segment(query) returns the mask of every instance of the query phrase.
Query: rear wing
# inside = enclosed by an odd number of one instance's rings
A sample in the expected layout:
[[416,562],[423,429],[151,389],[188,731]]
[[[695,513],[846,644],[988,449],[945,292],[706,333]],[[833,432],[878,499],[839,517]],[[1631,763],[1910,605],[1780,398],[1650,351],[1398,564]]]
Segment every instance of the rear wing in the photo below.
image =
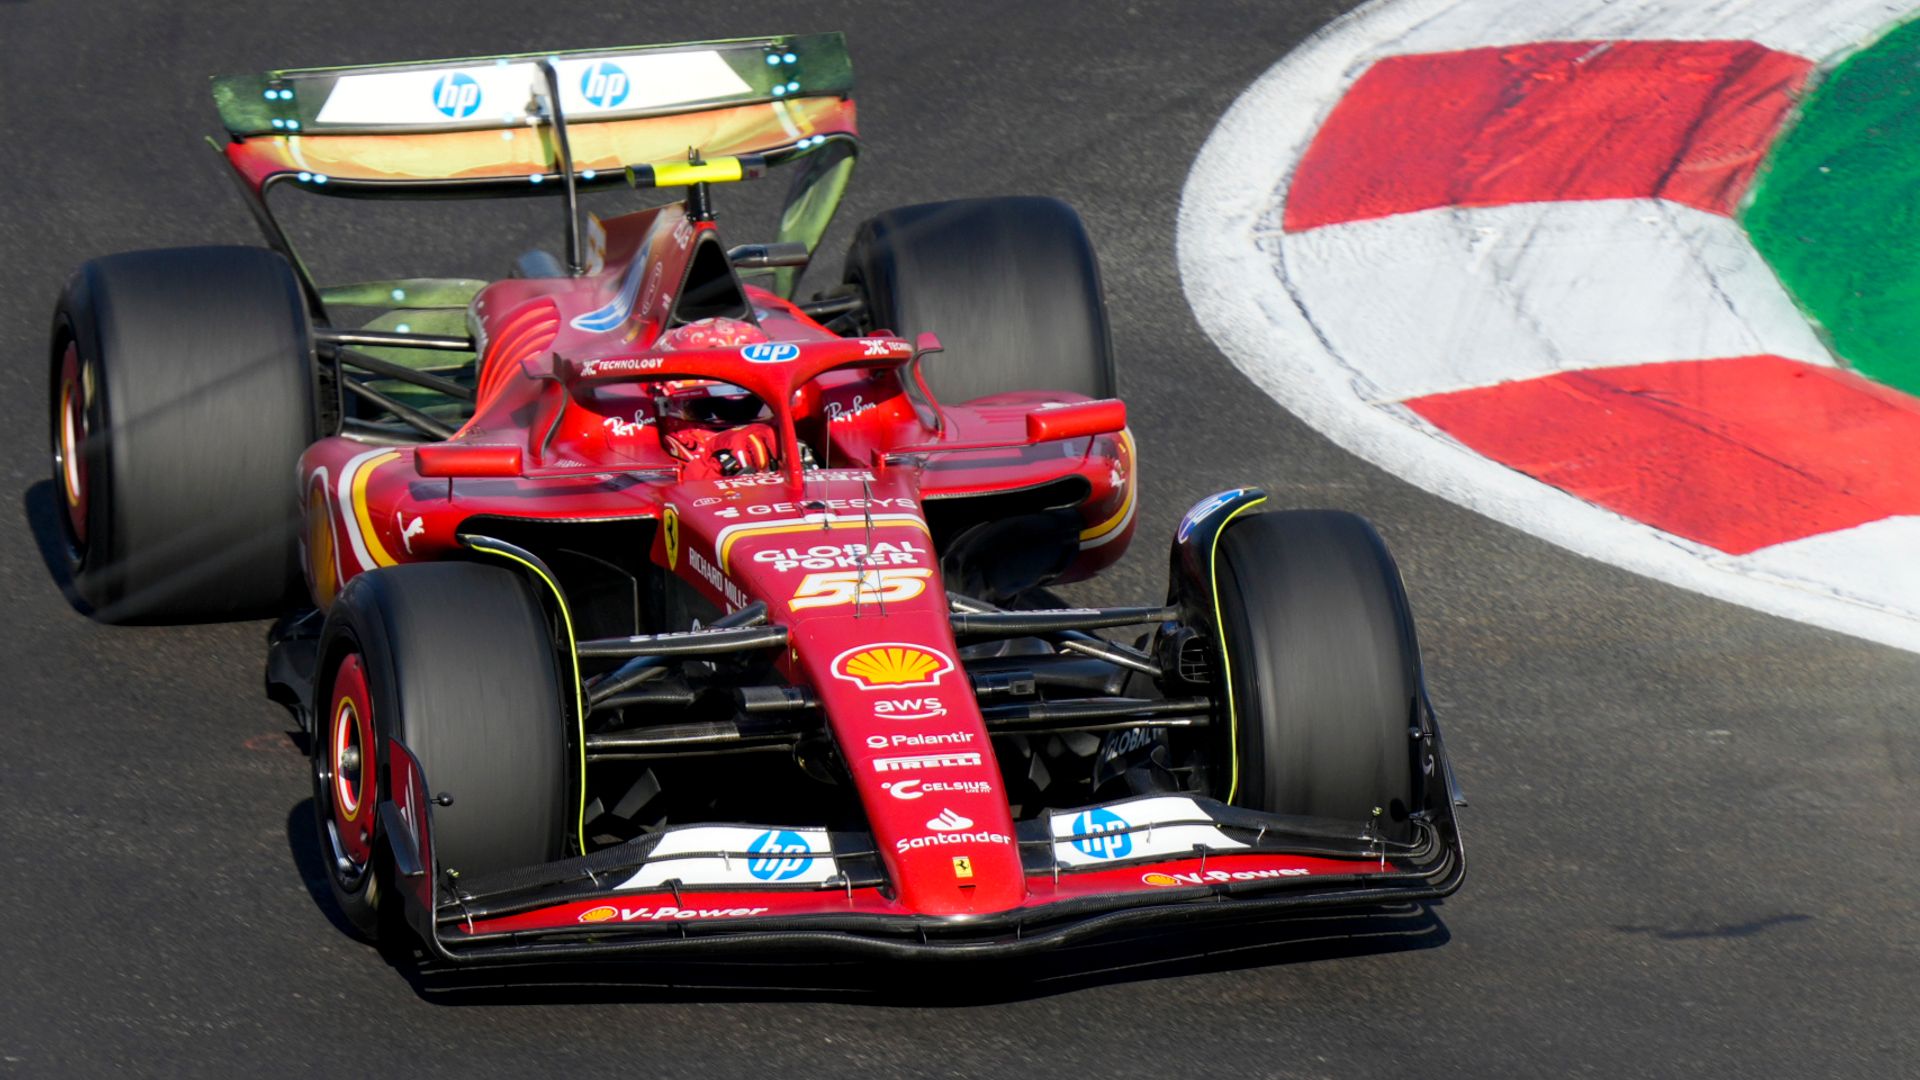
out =
[[763,156],[772,164],[855,131],[851,62],[838,32],[350,67],[284,70],[212,79],[213,96],[231,141],[224,149],[231,163],[256,192],[283,178],[324,193],[367,195],[490,194],[486,187],[522,193],[562,178],[564,142],[570,143],[573,176],[582,185],[620,181],[626,168],[686,161],[691,148],[706,157]]
[[[858,151],[851,63],[842,33],[833,32],[331,68],[294,69],[212,78],[212,92],[229,140],[218,147],[231,164],[265,238],[292,261],[317,317],[338,291],[317,286],[266,203],[268,190],[285,184],[324,194],[370,197],[426,197],[549,194],[565,196],[569,266],[580,265],[576,189],[631,181],[641,187],[740,179],[793,160],[801,164],[787,192],[777,239],[815,250],[843,195]],[[776,292],[789,294],[800,270],[789,266],[773,272]],[[375,282],[352,293],[384,296],[403,282]]]

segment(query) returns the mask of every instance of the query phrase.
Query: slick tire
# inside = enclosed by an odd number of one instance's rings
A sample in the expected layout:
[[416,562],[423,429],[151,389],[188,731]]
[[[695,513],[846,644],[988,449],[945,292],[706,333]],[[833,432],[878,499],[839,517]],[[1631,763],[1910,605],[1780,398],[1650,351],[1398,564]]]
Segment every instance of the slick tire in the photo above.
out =
[[925,377],[936,399],[954,405],[992,394],[1026,390],[1063,390],[1098,398],[1113,396],[1117,379],[1097,258],[1080,217],[1066,202],[1045,197],[1000,197],[915,205],[885,211],[859,226],[846,259],[845,279],[862,290],[867,299],[866,329],[888,329],[909,340],[928,330],[938,335],[946,351],[926,362]]
[[467,877],[559,858],[577,815],[567,813],[569,737],[554,644],[544,613],[526,579],[506,568],[468,563],[407,564],[363,573],[349,582],[335,601],[322,634],[313,757],[314,805],[321,852],[337,904],[356,928],[375,939],[392,933],[396,905],[385,902],[390,854],[377,824],[378,801],[390,797],[390,745],[397,739],[418,761],[430,796],[451,800],[432,807],[431,844],[438,867]]
[[1309,510],[1266,513],[1232,522],[1221,537],[1216,567],[1221,632],[1231,691],[1232,723],[1216,753],[1231,767],[1213,778],[1219,796],[1233,803],[1270,812],[1358,823],[1373,821],[1378,807],[1377,835],[1403,843],[1413,836],[1409,815],[1422,806],[1412,727],[1416,721],[1422,677],[1414,625],[1397,567],[1376,531],[1365,519],[1342,511]]
[[54,481],[75,590],[97,619],[118,623],[188,622],[254,617],[278,611],[298,583],[296,462],[316,435],[314,371],[308,316],[297,279],[285,259],[271,251],[244,247],[199,247],[118,254],[87,262],[69,281],[57,305],[52,330],[50,405]]

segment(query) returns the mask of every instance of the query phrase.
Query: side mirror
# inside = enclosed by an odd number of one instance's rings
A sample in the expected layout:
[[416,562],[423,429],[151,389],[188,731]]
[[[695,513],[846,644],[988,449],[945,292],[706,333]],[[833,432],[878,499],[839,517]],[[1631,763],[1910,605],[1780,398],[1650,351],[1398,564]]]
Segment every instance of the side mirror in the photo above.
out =
[[930,331],[926,331],[917,335],[915,341],[915,360],[923,356],[944,351],[944,347],[937,335]]
[[1127,425],[1126,405],[1122,400],[1112,398],[1042,407],[1027,415],[1027,438],[1032,443],[1088,437],[1119,432]]
[[518,477],[522,471],[522,450],[518,446],[451,443],[419,446],[415,451],[414,464],[416,472],[423,477],[441,478]]

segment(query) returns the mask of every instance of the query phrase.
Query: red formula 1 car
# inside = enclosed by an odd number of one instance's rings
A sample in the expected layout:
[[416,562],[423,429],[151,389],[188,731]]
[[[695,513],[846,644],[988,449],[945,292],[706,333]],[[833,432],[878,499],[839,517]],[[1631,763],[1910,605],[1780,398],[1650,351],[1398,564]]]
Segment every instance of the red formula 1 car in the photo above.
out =
[[[1064,606],[1047,591],[1113,565],[1133,539],[1137,457],[1119,401],[1095,257],[1076,213],[1049,198],[987,199],[896,208],[858,228],[839,286],[800,303],[790,297],[857,160],[850,68],[837,33],[216,79],[229,161],[272,246],[132,252],[87,263],[59,302],[52,346],[53,457],[80,599],[108,621],[179,621],[273,613],[267,685],[309,732],[317,827],[337,902],[367,934],[416,933],[432,956],[456,960],[823,947],[895,955],[1011,954],[1157,923],[1445,896],[1463,875],[1447,761],[1425,694],[1413,626],[1394,562],[1363,519],[1333,511],[1261,511],[1261,491],[1229,490],[1194,505],[1173,537],[1167,601],[1105,610]],[[552,193],[565,204],[565,257],[530,253],[508,278],[317,285],[268,211],[267,193],[285,187],[349,196]],[[714,223],[713,186],[784,165],[795,171],[775,241],[728,248]],[[684,197],[603,221],[578,213],[581,190],[631,185]]]

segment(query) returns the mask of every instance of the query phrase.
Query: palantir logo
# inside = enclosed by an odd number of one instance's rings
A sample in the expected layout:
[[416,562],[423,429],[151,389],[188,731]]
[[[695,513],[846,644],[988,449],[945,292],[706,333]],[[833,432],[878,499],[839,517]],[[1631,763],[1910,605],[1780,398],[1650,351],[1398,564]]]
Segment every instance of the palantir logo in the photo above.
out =
[[785,830],[770,830],[762,833],[749,844],[748,851],[754,857],[749,860],[749,872],[754,878],[764,881],[787,881],[805,873],[812,863],[811,852],[806,840],[796,832]]
[[482,94],[481,88],[474,78],[463,72],[452,72],[437,80],[433,89],[433,102],[436,109],[449,118],[463,119],[471,116],[479,110]]
[[1123,858],[1132,852],[1132,841],[1129,823],[1118,814],[1103,808],[1096,808],[1079,814],[1072,823],[1072,832],[1078,838],[1073,841],[1073,846],[1082,853],[1097,859]]
[[580,86],[582,95],[589,103],[597,108],[615,108],[627,98],[631,83],[624,70],[617,64],[611,61],[604,61],[584,72]]

